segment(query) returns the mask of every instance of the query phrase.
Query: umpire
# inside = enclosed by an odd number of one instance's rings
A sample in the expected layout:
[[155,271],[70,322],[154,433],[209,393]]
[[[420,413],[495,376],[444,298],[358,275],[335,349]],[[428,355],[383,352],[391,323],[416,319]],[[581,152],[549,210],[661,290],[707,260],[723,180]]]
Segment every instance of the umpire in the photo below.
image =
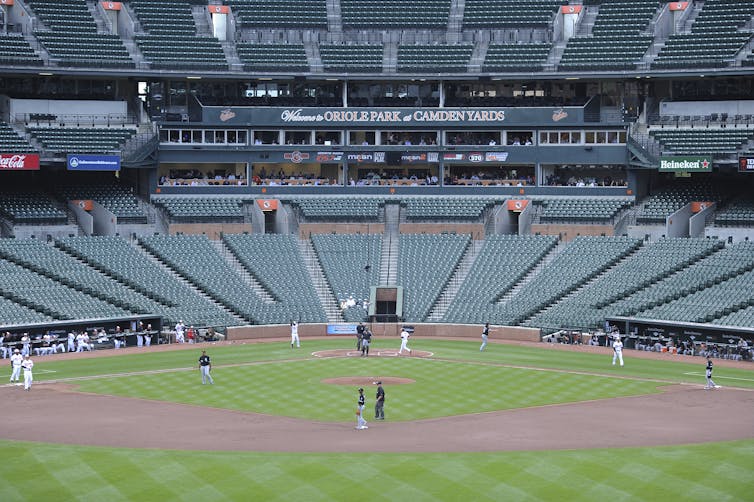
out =
[[378,386],[376,394],[375,407],[375,420],[384,420],[384,409],[385,393],[380,380],[377,383]]

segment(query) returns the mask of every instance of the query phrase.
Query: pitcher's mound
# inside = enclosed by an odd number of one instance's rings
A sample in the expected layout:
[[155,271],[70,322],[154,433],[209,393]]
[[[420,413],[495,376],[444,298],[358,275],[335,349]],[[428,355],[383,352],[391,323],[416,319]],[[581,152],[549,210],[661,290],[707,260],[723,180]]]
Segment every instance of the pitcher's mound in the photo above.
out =
[[[369,353],[368,357],[396,357],[407,358],[411,357],[422,358],[427,358],[433,356],[432,352],[411,349],[413,350],[409,353],[405,352],[403,354],[399,354],[397,349],[382,349],[372,348]],[[313,356],[325,358],[332,357],[363,357],[361,352],[354,349],[337,349],[331,350],[317,351],[312,353]]]
[[342,377],[323,379],[321,383],[337,385],[358,386],[376,385],[379,381],[384,385],[398,385],[415,383],[415,380],[406,378],[394,377],[361,376],[351,376],[349,377]]

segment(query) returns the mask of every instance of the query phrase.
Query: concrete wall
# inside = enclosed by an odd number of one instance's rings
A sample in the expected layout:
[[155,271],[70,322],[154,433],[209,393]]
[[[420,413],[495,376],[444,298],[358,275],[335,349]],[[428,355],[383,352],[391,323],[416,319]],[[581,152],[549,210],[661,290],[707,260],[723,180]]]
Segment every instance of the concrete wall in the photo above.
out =
[[94,219],[92,215],[77,204],[75,204],[70,201],[67,204],[69,209],[73,212],[81,229],[83,230],[84,234],[88,236],[94,234]]
[[79,228],[75,225],[16,225],[12,227],[12,235],[16,238],[20,239],[33,237],[40,239],[46,239],[49,234],[53,239],[65,238],[71,235],[77,236],[79,233]]
[[188,235],[197,235],[206,234],[210,240],[220,240],[220,233],[227,234],[239,234],[245,232],[252,232],[251,225],[242,223],[216,223],[212,224],[208,223],[175,223],[169,225],[168,232],[171,236],[180,233]]
[[[410,323],[375,323],[370,325],[376,342],[381,345],[391,339],[395,342],[396,349],[400,346],[399,332],[404,324],[415,326],[414,335],[418,337],[436,337],[441,338],[456,337],[476,339],[481,340],[482,325],[424,324]],[[288,324],[280,325],[229,327],[227,340],[249,340],[279,338],[285,338],[290,336],[290,328]],[[535,328],[511,327],[493,327],[489,338],[502,340],[540,342],[540,330]],[[318,336],[326,336],[326,324],[300,324],[299,333],[302,338]],[[335,338],[349,339],[354,337],[338,335],[331,335]]]
[[580,235],[598,236],[603,235],[610,236],[614,236],[614,227],[611,225],[604,225],[550,224],[531,224],[531,234],[554,235],[561,235],[563,241],[569,241]]
[[117,233],[117,218],[113,213],[97,202],[93,200],[93,206],[91,213],[94,219],[94,235],[111,236]]
[[692,215],[691,204],[687,204],[687,205],[668,216],[666,226],[666,235],[669,237],[689,237],[689,220]]
[[369,234],[384,233],[385,227],[383,223],[301,223],[299,226],[299,237],[302,239],[308,239],[311,234],[335,233],[338,234],[354,234],[359,233],[364,234],[371,233]]
[[425,233],[430,234],[451,233],[471,235],[474,240],[483,240],[485,237],[485,229],[483,224],[459,223],[401,223],[398,230],[402,234],[418,234]]
[[689,220],[689,237],[705,237],[705,229],[707,218],[712,218],[713,215],[716,208],[716,204],[712,203],[704,209],[695,214],[692,215]]

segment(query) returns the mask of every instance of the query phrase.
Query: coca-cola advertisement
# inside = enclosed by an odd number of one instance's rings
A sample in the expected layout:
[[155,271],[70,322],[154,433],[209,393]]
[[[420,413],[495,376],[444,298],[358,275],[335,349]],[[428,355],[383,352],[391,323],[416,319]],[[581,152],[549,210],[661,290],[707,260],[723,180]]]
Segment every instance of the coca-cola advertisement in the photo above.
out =
[[0,170],[39,170],[39,154],[0,154]]

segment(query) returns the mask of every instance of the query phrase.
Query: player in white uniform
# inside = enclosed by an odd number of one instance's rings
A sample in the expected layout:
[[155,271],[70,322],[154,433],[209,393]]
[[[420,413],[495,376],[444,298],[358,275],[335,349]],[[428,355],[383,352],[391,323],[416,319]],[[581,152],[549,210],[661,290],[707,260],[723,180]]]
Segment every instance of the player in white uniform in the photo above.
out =
[[408,338],[409,340],[410,335],[404,326],[400,334],[401,340],[401,345],[399,350],[399,354],[403,354],[404,349],[411,353],[411,349],[407,347]]
[[175,339],[176,343],[185,343],[185,339],[184,334],[185,327],[183,323],[183,321],[180,321],[176,324],[175,329]]
[[292,321],[290,322],[291,334],[291,348],[293,348],[295,342],[296,347],[300,347],[300,341],[298,331],[298,322],[296,321]]
[[12,369],[11,377],[10,378],[10,382],[19,382],[21,369],[23,360],[23,357],[18,349],[15,349],[13,354],[10,358]]
[[31,389],[33,378],[32,371],[34,364],[32,360],[26,355],[22,364],[24,375],[24,390],[28,391]]
[[624,364],[622,353],[623,345],[619,334],[615,334],[615,339],[613,343],[614,354],[613,355],[612,364],[615,365],[617,359],[619,360],[620,366],[623,366]]

